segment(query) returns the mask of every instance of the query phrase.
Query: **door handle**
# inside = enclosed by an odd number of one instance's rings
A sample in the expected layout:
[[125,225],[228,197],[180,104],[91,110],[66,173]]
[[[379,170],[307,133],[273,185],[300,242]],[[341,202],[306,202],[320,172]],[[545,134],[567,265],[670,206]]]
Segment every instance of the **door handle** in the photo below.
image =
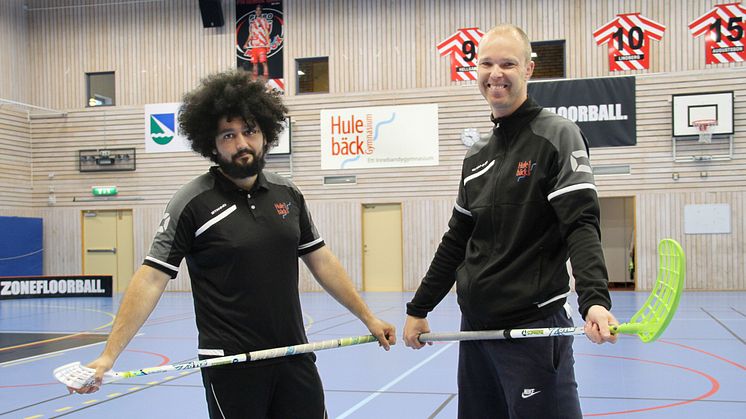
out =
[[116,248],[89,248],[85,250],[89,253],[109,253],[116,254]]

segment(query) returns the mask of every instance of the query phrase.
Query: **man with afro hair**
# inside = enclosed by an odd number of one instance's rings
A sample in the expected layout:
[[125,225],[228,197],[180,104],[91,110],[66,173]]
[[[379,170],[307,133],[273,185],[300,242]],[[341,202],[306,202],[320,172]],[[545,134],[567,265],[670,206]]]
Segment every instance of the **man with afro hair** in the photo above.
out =
[[[198,353],[201,359],[298,344],[307,343],[298,290],[298,256],[302,259],[322,287],[363,322],[385,350],[395,343],[395,326],[375,317],[355,289],[348,275],[315,228],[303,195],[290,180],[264,170],[266,152],[276,143],[287,111],[278,94],[267,91],[262,82],[253,82],[247,72],[233,71],[208,76],[197,89],[185,95],[179,116],[180,130],[190,140],[193,150],[216,163],[209,171],[181,187],[172,198],[143,264],[134,275],[124,297],[103,353],[87,366],[96,370],[96,380],[92,385],[71,391],[90,393],[100,389],[104,373],[112,368],[117,358],[154,309],[169,280],[176,277],[182,259],[186,260],[192,288],[199,339]],[[254,417],[259,418],[326,417],[323,390],[313,353],[295,356],[206,368],[202,372],[210,418]]]

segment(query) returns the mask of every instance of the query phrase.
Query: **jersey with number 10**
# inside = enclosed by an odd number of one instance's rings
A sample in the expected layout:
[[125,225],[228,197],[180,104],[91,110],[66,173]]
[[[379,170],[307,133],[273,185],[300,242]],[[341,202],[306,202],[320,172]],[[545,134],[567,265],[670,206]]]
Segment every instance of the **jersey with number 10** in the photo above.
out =
[[746,61],[746,52],[744,48],[744,32],[746,28],[744,21],[746,10],[740,3],[717,4],[708,12],[689,24],[689,28],[693,38],[705,34],[706,64],[714,64]]
[[637,13],[618,14],[615,19],[593,32],[594,39],[597,45],[608,43],[609,53],[609,71],[620,71],[649,69],[649,59],[650,39],[661,40],[666,27]]

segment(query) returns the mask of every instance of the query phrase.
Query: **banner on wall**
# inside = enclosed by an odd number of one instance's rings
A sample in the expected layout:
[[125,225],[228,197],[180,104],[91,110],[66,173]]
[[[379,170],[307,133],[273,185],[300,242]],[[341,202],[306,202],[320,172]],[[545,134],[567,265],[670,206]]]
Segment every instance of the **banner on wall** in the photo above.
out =
[[664,25],[643,16],[639,13],[618,14],[614,19],[595,31],[593,35],[597,45],[608,44],[609,66],[610,71],[617,71],[649,69],[650,61],[649,53],[651,40],[660,41],[666,29]]
[[397,167],[426,166],[439,164],[438,143],[438,104],[427,104],[425,105],[412,105],[322,110],[320,118],[321,138],[321,170]]
[[[266,79],[271,86],[284,92],[283,57],[285,20],[283,12],[283,5],[281,1],[274,1],[268,2],[260,0],[236,0],[236,48],[237,67],[252,72],[254,66],[258,66],[258,75],[264,77],[264,67],[262,63],[266,58],[267,72]],[[257,17],[257,6],[261,6],[261,14]]]
[[746,51],[744,47],[744,37],[746,30],[746,9],[740,3],[716,4],[706,13],[689,24],[690,33],[695,38],[705,34],[705,46],[706,64],[715,64],[746,61]]
[[579,126],[588,140],[590,147],[636,146],[636,124],[635,77],[610,77],[604,78],[553,81],[547,82],[529,82],[528,93],[542,107],[571,120]]
[[17,277],[0,277],[0,300],[34,298],[77,297],[112,297],[112,275],[98,276],[81,275],[83,276],[41,276],[35,277],[31,276]]
[[181,103],[164,103],[160,104],[148,104],[144,105],[145,132],[145,153],[171,152],[191,151],[191,146],[187,139],[179,133],[178,126],[178,114]]

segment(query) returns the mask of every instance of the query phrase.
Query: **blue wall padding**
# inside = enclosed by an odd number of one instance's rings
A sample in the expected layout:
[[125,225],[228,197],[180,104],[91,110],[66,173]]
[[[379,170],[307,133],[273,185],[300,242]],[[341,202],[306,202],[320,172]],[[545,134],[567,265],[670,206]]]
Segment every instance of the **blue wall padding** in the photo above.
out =
[[41,218],[12,217],[0,217],[0,276],[38,276],[43,275],[43,226]]

